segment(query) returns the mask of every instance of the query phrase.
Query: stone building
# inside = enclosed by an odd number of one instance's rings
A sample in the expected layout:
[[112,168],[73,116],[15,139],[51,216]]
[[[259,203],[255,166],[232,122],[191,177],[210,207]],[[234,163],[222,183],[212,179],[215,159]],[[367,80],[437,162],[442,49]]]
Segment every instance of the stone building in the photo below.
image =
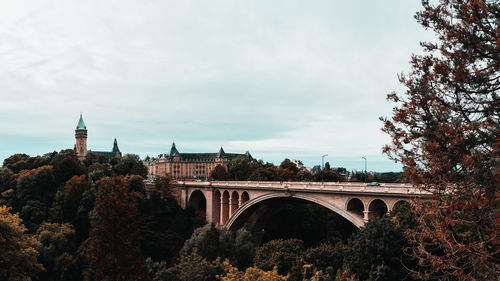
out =
[[89,153],[91,153],[97,156],[103,156],[108,159],[112,159],[116,157],[120,159],[122,155],[118,147],[116,137],[114,140],[112,151],[108,152],[109,151],[97,151],[87,150],[87,129],[82,117],[82,114],[80,114],[80,119],[76,128],[75,133],[75,137],[76,141],[74,150],[79,160],[83,161]]
[[180,153],[177,149],[174,142],[168,154],[164,153],[155,158],[146,157],[145,164],[148,168],[148,178],[152,179],[158,176],[163,176],[168,174],[173,178],[179,180],[194,180],[198,179],[205,180],[209,178],[211,172],[217,165],[221,165],[227,169],[230,162],[234,159],[239,157],[243,157],[249,161],[255,161],[248,151],[244,154],[230,153],[226,153],[221,146],[220,150],[216,153]]

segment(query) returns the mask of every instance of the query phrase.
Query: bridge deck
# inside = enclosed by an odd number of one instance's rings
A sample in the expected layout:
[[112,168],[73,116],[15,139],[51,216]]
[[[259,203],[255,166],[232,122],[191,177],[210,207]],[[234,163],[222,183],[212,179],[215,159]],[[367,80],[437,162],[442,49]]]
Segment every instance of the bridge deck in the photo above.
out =
[[203,181],[199,182],[195,181],[178,181],[177,184],[193,187],[204,188],[237,189],[260,190],[286,190],[299,192],[326,193],[338,193],[361,194],[372,195],[376,194],[388,196],[423,197],[430,197],[432,193],[421,190],[410,184],[390,183],[381,183],[377,186],[370,186],[365,183],[345,182],[281,182],[247,181]]

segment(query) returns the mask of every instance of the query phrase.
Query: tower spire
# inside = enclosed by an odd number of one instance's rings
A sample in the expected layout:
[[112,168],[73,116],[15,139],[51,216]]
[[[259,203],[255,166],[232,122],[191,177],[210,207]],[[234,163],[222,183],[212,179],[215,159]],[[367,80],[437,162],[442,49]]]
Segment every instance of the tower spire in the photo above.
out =
[[87,130],[86,127],[85,123],[84,122],[82,117],[82,113],[80,113],[80,118],[78,124],[76,128],[76,130]]

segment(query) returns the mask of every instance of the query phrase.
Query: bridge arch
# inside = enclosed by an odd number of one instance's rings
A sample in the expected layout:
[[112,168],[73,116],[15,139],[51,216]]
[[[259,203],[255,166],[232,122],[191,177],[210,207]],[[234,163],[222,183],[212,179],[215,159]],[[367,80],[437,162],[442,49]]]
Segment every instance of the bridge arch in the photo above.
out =
[[207,204],[205,196],[202,191],[201,191],[197,189],[193,191],[190,195],[188,202],[188,206],[193,209],[194,212],[196,216],[200,217],[205,218],[206,214],[206,208]]
[[212,209],[213,218],[212,219],[213,222],[218,224],[220,223],[221,215],[221,194],[220,190],[216,189],[213,194]]
[[230,201],[230,215],[233,215],[236,210],[239,206],[239,195],[237,191],[233,191],[231,194]]
[[248,192],[244,191],[241,196],[241,204],[239,205],[242,205],[248,201],[249,201],[249,196]]
[[230,215],[229,210],[230,199],[229,192],[226,190],[225,190],[222,195],[221,206],[222,213],[221,211],[221,224],[224,225],[227,221],[228,220]]
[[402,199],[400,200],[399,200],[393,203],[390,209],[391,211],[395,209],[396,207],[407,204],[410,205],[410,202],[408,200]]
[[388,206],[386,202],[384,200],[380,199],[374,199],[369,202],[368,207],[368,217],[369,219],[379,217],[381,217],[388,213]]
[[346,219],[358,228],[361,228],[364,224],[363,219],[351,214],[335,205],[320,199],[313,197],[305,195],[300,194],[296,194],[292,196],[290,194],[282,193],[271,193],[256,197],[248,201],[239,208],[236,211],[229,219],[225,225],[225,229],[232,229],[235,224],[239,218],[243,215],[252,207],[258,204],[267,200],[279,198],[294,198],[315,203],[324,207],[338,214]]
[[357,216],[362,219],[364,218],[364,214],[365,208],[364,204],[362,200],[356,197],[350,197],[346,202],[345,210],[346,208],[347,212],[349,212]]

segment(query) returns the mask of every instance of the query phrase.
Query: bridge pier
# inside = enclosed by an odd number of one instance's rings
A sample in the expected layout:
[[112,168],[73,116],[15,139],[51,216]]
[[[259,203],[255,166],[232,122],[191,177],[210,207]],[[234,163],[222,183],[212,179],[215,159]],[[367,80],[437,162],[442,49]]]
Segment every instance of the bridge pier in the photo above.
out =
[[368,222],[370,213],[372,212],[369,211],[363,211],[363,219],[365,223]]
[[226,223],[229,217],[229,196],[225,191],[222,197],[221,212],[221,220],[220,224],[223,225]]

